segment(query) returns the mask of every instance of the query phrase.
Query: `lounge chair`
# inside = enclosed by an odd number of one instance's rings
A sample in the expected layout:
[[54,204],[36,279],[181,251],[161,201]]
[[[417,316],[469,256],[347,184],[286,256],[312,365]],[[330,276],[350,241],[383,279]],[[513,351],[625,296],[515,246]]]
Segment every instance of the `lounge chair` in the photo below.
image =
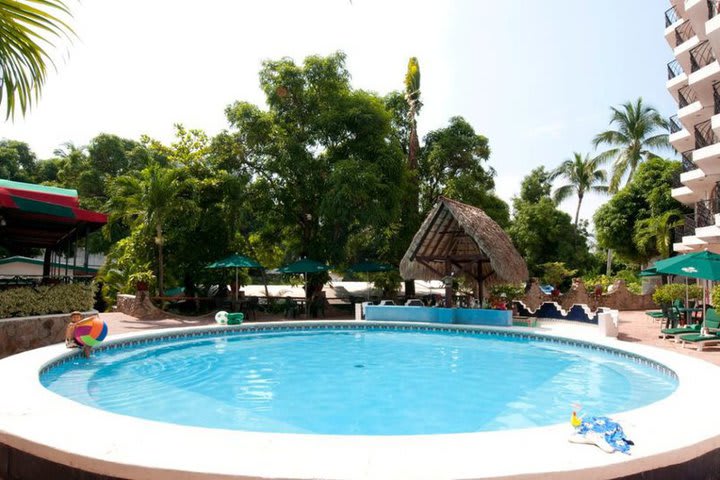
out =
[[711,308],[706,311],[706,317],[704,323],[710,333],[707,335],[701,335],[700,333],[687,335],[680,335],[676,340],[682,342],[682,347],[685,348],[685,344],[693,344],[697,346],[697,351],[702,351],[705,346],[716,345],[720,344],[720,335],[717,334],[720,329],[720,316],[715,309]]
[[418,306],[422,307],[425,306],[423,302],[421,300],[417,299],[410,299],[406,301],[405,306]]
[[675,328],[667,328],[661,330],[661,338],[674,338],[677,343],[680,335],[691,334],[699,334],[703,323],[697,323],[691,325]]
[[392,300],[381,300],[379,304],[379,305],[384,306],[391,306],[395,305],[395,302]]

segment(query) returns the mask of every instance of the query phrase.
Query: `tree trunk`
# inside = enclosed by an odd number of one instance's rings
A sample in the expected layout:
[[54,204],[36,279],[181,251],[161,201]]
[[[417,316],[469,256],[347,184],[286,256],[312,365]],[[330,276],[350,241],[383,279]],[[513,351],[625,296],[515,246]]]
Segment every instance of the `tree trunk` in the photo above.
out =
[[607,255],[606,270],[606,274],[607,276],[611,276],[612,270],[612,249],[608,249]]
[[158,244],[158,261],[159,265],[158,272],[158,280],[159,296],[164,296],[164,270],[163,247],[163,238],[162,227],[159,223],[156,227],[157,238],[156,240]]
[[579,214],[583,198],[583,194],[579,194],[578,197],[578,202],[575,216],[575,220],[574,224],[577,229],[579,218]]

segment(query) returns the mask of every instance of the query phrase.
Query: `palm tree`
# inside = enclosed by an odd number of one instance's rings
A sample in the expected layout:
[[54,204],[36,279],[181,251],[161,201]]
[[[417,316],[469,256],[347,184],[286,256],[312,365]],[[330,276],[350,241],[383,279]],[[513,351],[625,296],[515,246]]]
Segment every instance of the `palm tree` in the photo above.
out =
[[164,260],[163,255],[164,233],[164,226],[172,211],[178,207],[177,202],[179,188],[179,181],[174,170],[161,167],[156,164],[152,164],[136,174],[124,175],[116,178],[111,185],[112,193],[110,202],[111,210],[114,215],[110,220],[123,219],[131,225],[142,225],[155,233],[155,242],[158,247],[158,286],[160,293],[164,292]]
[[610,124],[616,124],[618,130],[608,130],[597,135],[593,141],[595,147],[604,144],[615,146],[600,155],[603,160],[614,159],[613,171],[610,186],[610,192],[616,192],[624,175],[628,172],[627,183],[630,182],[637,167],[643,160],[659,156],[649,149],[671,149],[667,133],[656,133],[656,130],[668,130],[668,122],[658,112],[655,108],[643,104],[642,98],[638,98],[635,103],[629,102],[624,103],[620,109],[611,106],[612,114]]
[[408,150],[408,167],[412,171],[417,170],[417,156],[419,152],[419,141],[417,133],[417,123],[416,118],[422,105],[420,101],[420,73],[418,61],[416,57],[411,57],[409,61],[405,79],[405,98],[409,106],[408,119],[410,131],[410,136]]
[[648,252],[654,248],[663,258],[669,257],[672,243],[672,230],[683,225],[684,221],[682,213],[678,209],[673,209],[655,217],[646,218],[636,222],[633,240],[640,250]]
[[0,103],[6,102],[6,118],[13,117],[18,105],[23,115],[37,98],[46,79],[47,65],[53,63],[47,49],[54,46],[51,40],[64,37],[68,38],[74,33],[70,26],[55,15],[70,16],[70,11],[62,0],[1,0],[0,5],[0,71],[2,75],[0,82]]
[[607,172],[603,169],[599,168],[604,160],[600,157],[591,158],[587,153],[584,158],[580,153],[574,153],[572,159],[567,159],[550,174],[550,180],[554,180],[559,177],[563,177],[567,179],[568,183],[557,188],[554,193],[555,202],[559,203],[576,193],[578,201],[575,217],[575,226],[577,227],[579,219],[579,214],[584,195],[588,192],[606,193],[609,187],[605,184],[607,180]]

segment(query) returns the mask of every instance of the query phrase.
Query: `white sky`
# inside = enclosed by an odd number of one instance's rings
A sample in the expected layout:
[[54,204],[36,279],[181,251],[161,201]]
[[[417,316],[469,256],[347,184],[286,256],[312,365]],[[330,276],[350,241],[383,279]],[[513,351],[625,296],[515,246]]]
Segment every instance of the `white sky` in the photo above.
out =
[[[608,127],[609,107],[642,96],[666,115],[674,113],[671,98],[664,89],[664,65],[672,56],[662,34],[664,27],[662,15],[669,5],[653,0],[610,0],[599,2],[580,0],[549,0],[545,2],[481,0],[434,1],[374,0],[233,1],[229,0],[88,0],[69,4],[75,15],[71,22],[79,36],[48,81],[40,102],[26,117],[0,124],[0,137],[26,141],[40,158],[47,158],[66,141],[82,146],[99,133],[111,133],[137,140],[142,133],[166,142],[172,141],[174,122],[215,134],[227,127],[223,109],[237,99],[262,104],[264,98],[257,84],[261,61],[288,56],[300,63],[306,55],[345,51],[354,86],[383,94],[401,88],[409,56],[420,58],[423,109],[419,118],[420,133],[445,126],[452,115],[462,115],[489,140],[493,152],[489,163],[498,171],[497,192],[507,201],[518,192],[521,178],[541,163],[552,169],[574,151],[589,152],[592,136]],[[590,197],[581,214],[588,219],[601,200]],[[575,201],[567,200],[562,208],[574,215]]]

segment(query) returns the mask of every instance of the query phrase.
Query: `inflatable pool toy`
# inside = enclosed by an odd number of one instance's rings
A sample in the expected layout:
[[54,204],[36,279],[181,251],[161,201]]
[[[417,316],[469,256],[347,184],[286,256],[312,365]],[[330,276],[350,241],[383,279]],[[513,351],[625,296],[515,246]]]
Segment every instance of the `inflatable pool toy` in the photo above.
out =
[[218,324],[225,325],[239,325],[243,323],[244,317],[244,313],[229,313],[225,311],[220,311],[215,314],[215,319]]
[[621,426],[607,417],[578,417],[573,410],[571,417],[571,424],[575,429],[575,433],[570,437],[569,441],[573,443],[594,444],[607,453],[611,453],[618,451],[629,455],[630,446],[635,445],[632,441],[626,438]]
[[228,313],[225,311],[220,311],[216,313],[215,318],[216,322],[219,324],[223,325],[228,323]]
[[82,346],[94,347],[105,339],[108,331],[107,325],[98,317],[90,317],[76,323],[73,335],[76,342]]

